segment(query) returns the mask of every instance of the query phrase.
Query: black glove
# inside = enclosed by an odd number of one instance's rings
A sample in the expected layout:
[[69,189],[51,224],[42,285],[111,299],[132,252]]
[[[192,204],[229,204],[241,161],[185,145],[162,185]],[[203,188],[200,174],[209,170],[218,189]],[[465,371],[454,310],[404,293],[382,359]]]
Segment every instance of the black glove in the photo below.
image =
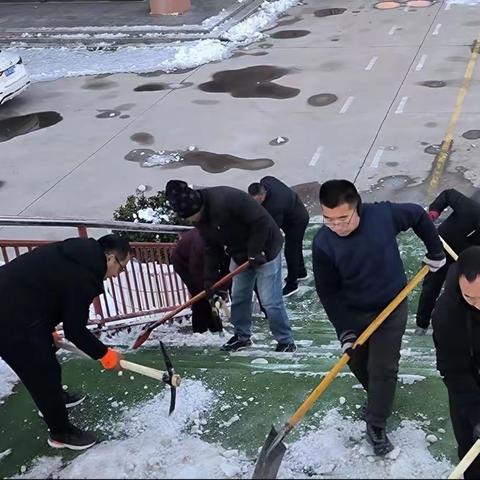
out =
[[428,252],[425,256],[423,260],[423,264],[424,262],[429,268],[430,272],[436,272],[446,264],[446,257],[444,252],[442,250],[442,252],[434,254]]
[[258,268],[268,262],[264,254],[257,254],[253,256],[248,258],[249,263],[250,267],[254,268]]
[[342,352],[348,354],[351,358],[353,351],[353,345],[357,339],[357,333],[352,330],[348,330],[343,332],[342,332],[339,337],[340,342],[341,344]]

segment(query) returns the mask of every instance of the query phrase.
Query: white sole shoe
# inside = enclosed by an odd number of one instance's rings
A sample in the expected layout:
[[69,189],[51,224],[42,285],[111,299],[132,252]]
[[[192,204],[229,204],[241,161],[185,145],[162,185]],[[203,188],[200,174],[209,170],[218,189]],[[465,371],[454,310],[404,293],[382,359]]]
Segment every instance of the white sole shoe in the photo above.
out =
[[297,288],[286,294],[283,294],[283,298],[286,298],[298,292],[299,291],[299,287],[297,285]]
[[47,442],[49,446],[53,448],[58,449],[66,448],[72,450],[83,450],[87,449],[91,447],[96,443],[95,441],[89,444],[78,446],[80,445],[75,445],[59,442],[48,438]]

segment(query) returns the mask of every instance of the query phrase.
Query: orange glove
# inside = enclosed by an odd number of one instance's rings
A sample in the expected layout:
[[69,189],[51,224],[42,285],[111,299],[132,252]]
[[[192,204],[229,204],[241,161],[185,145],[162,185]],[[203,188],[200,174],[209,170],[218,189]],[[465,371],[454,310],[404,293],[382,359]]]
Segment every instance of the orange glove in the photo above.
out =
[[107,352],[100,360],[101,363],[104,368],[109,370],[112,369],[117,369],[121,368],[120,366],[121,354],[114,350],[110,348],[108,348]]

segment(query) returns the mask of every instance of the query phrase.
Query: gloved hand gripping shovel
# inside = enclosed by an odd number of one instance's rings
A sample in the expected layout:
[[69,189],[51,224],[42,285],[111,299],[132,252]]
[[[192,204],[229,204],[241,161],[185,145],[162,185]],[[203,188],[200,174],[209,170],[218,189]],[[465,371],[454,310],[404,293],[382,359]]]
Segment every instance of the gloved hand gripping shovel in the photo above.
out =
[[[190,299],[186,302],[167,314],[163,318],[144,328],[135,341],[132,348],[135,349],[139,348],[149,337],[152,331],[156,328],[172,318],[183,310],[190,307],[193,304],[207,296],[208,292],[204,290]],[[248,268],[249,262],[247,261],[225,276],[223,277],[212,286],[212,290],[216,290],[229,281],[236,275],[242,272]]]
[[[279,432],[273,426],[265,442],[257,460],[253,476],[254,479],[275,479],[284,455],[286,451],[286,446],[283,441],[287,435],[303,417],[327,388],[336,376],[343,368],[347,363],[350,357],[346,352],[332,369],[287,422]],[[424,265],[420,270],[410,281],[404,288],[376,318],[372,322],[363,332],[353,345],[353,349],[363,344],[383,322],[421,281],[429,271],[428,266]]]

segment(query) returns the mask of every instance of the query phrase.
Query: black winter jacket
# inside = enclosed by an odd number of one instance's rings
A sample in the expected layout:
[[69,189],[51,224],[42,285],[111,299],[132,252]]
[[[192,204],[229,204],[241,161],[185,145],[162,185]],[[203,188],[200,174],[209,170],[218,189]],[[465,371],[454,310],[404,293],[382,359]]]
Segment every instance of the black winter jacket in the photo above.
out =
[[103,251],[95,239],[72,238],[64,241],[41,246],[30,252],[18,257],[0,268],[0,293],[1,297],[0,322],[2,329],[0,345],[21,343],[23,339],[33,336],[51,343],[53,339],[51,335],[57,325],[62,321],[65,337],[93,359],[100,359],[107,351],[107,347],[85,328],[89,318],[89,307],[95,297],[103,292],[103,280],[106,273],[106,259]]
[[279,253],[283,244],[283,237],[278,227],[269,213],[247,193],[235,188],[224,186],[201,189],[204,206],[204,213],[202,219],[196,225],[205,243],[205,281],[210,282],[217,280],[221,274],[225,250],[234,260],[238,264],[245,262],[248,258],[264,253],[268,261],[273,260]]
[[449,189],[441,192],[439,195],[429,207],[429,210],[433,210],[440,213],[448,207],[452,208],[452,213],[442,222],[438,228],[438,232],[457,254],[459,254],[468,247],[474,245],[480,245],[480,204],[474,200],[466,196],[454,189]]
[[437,368],[442,376],[451,397],[454,403],[470,421],[473,427],[480,422],[480,311],[472,307],[463,299],[458,282],[459,277],[457,264],[453,264],[448,272],[444,291],[437,301],[435,309],[432,316],[433,336],[436,348]]
[[284,230],[297,221],[303,222],[306,217],[308,220],[308,213],[305,207],[296,192],[295,192],[285,184],[273,176],[265,176],[260,181],[267,191],[266,197],[262,205],[270,214],[280,228]]

